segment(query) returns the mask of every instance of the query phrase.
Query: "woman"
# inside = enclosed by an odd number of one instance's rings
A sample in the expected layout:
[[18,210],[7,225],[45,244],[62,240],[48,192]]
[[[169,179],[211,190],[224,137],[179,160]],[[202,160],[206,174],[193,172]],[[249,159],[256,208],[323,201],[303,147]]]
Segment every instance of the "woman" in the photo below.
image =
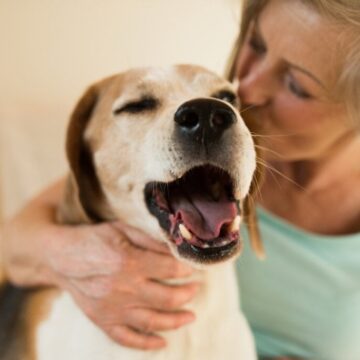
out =
[[243,297],[243,308],[255,332],[259,353],[265,355],[296,355],[303,358],[330,359],[360,359],[360,347],[355,339],[360,330],[360,264],[358,256],[360,248],[360,35],[360,3],[345,1],[285,1],[251,1],[247,10],[252,21],[248,25],[245,41],[237,58],[236,72],[240,81],[239,94],[251,118],[259,121],[265,154],[269,165],[269,172],[258,200],[261,205],[259,215],[268,261],[258,264],[247,253],[237,262]]
[[[360,3],[352,0],[249,0],[245,5],[242,34],[232,73],[239,82],[239,92],[247,119],[255,119],[260,128],[258,137],[268,163],[268,171],[258,199],[260,225],[268,259],[260,264],[247,250],[238,262],[244,310],[254,330],[260,355],[272,357],[283,356],[324,359],[360,359],[360,347],[356,339],[360,329],[360,251],[360,100]],[[196,315],[179,309],[194,296],[199,284],[172,287],[160,284],[153,280],[190,275],[191,269],[175,261],[164,247],[124,224],[118,223],[71,228],[54,224],[54,209],[60,198],[63,185],[63,180],[46,191],[21,211],[4,229],[3,253],[7,273],[14,283],[24,286],[56,285],[69,291],[87,315],[113,339],[126,346],[149,349],[165,346],[163,339],[152,332],[174,329],[193,321]],[[136,261],[140,252],[145,261],[140,265]]]

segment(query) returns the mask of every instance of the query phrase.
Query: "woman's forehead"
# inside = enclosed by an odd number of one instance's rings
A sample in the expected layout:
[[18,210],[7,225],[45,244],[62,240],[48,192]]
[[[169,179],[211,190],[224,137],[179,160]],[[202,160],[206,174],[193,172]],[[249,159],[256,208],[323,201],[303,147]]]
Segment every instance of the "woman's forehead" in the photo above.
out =
[[257,26],[270,52],[277,57],[283,59],[287,62],[303,68],[315,76],[328,88],[333,87],[337,80],[339,72],[339,66],[344,55],[339,50],[341,36],[338,26],[330,20],[321,15],[312,7],[297,0],[290,1],[286,0],[270,0],[257,19]]

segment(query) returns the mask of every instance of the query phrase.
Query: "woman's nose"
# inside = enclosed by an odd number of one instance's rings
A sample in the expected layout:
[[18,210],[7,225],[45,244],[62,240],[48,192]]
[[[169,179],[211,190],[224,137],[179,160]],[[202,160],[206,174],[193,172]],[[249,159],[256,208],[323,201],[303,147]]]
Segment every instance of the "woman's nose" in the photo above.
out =
[[256,106],[262,106],[267,105],[275,94],[276,89],[276,85],[272,73],[271,67],[264,63],[257,63],[252,66],[248,67],[246,71],[242,73],[240,72],[239,78],[239,82],[238,93],[242,103],[244,104]]

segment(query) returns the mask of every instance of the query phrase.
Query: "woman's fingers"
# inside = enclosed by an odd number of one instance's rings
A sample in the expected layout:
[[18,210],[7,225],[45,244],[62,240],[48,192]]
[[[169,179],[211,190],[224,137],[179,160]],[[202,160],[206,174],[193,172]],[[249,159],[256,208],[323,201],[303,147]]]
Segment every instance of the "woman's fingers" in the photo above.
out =
[[116,326],[107,331],[107,332],[110,337],[115,341],[124,346],[127,347],[143,350],[152,350],[159,349],[167,345],[164,339],[157,335],[141,333],[137,331],[126,326]]
[[197,292],[199,288],[199,283],[191,283],[183,285],[177,285],[177,286],[162,284],[155,281],[148,281],[142,285],[140,290],[138,294],[144,304],[155,309],[163,310],[167,311],[181,308],[184,305],[190,301],[194,297]]
[[86,225],[73,229],[67,228],[68,233],[67,239],[76,239],[58,246],[53,253],[53,272],[54,280],[60,287],[69,291],[78,305],[93,322],[112,338],[122,345],[138,349],[157,349],[166,345],[164,339],[152,333],[178,328],[194,320],[194,315],[188,311],[180,310],[182,306],[191,300],[197,292],[199,284],[195,283],[190,283],[179,285],[172,285],[162,282],[166,280],[186,278],[193,274],[192,268],[178,261],[170,254],[165,246],[135,229],[119,222],[94,225]]
[[114,326],[108,333],[114,340],[124,346],[145,350],[159,349],[163,347],[167,344],[164,339],[152,333],[159,331],[173,330],[191,322],[195,319],[193,314],[185,311],[168,313],[146,309],[133,309],[127,313],[125,321],[127,325],[125,326]]
[[150,250],[166,254],[170,254],[170,251],[168,247],[165,243],[158,240],[152,238],[139,230],[120,221],[117,221],[110,223],[115,229],[124,234],[125,234],[128,239],[135,245],[144,249]]
[[140,308],[129,311],[126,317],[126,323],[131,327],[141,332],[146,333],[151,333],[160,331],[173,330],[178,328],[191,322],[195,320],[194,314],[188,311],[168,312],[156,311],[148,309],[138,309]]
[[189,266],[184,263],[180,262],[170,255],[162,254],[155,253],[151,251],[145,251],[141,249],[137,249],[137,254],[130,254],[129,260],[135,262],[139,272],[148,278],[160,280],[184,278],[189,276],[193,274],[193,269]]

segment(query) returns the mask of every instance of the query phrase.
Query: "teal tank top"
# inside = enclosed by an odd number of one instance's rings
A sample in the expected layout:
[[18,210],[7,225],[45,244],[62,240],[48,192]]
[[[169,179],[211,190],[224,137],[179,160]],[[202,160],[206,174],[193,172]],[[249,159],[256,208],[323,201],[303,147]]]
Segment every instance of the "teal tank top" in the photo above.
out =
[[360,360],[360,234],[341,236],[327,236],[308,233],[273,215],[262,209],[258,209],[259,224],[266,252],[266,260],[259,261],[250,249],[247,232],[243,229],[244,250],[236,265],[241,292],[241,305],[253,331],[259,355],[266,356],[292,355],[307,359],[326,360]]

